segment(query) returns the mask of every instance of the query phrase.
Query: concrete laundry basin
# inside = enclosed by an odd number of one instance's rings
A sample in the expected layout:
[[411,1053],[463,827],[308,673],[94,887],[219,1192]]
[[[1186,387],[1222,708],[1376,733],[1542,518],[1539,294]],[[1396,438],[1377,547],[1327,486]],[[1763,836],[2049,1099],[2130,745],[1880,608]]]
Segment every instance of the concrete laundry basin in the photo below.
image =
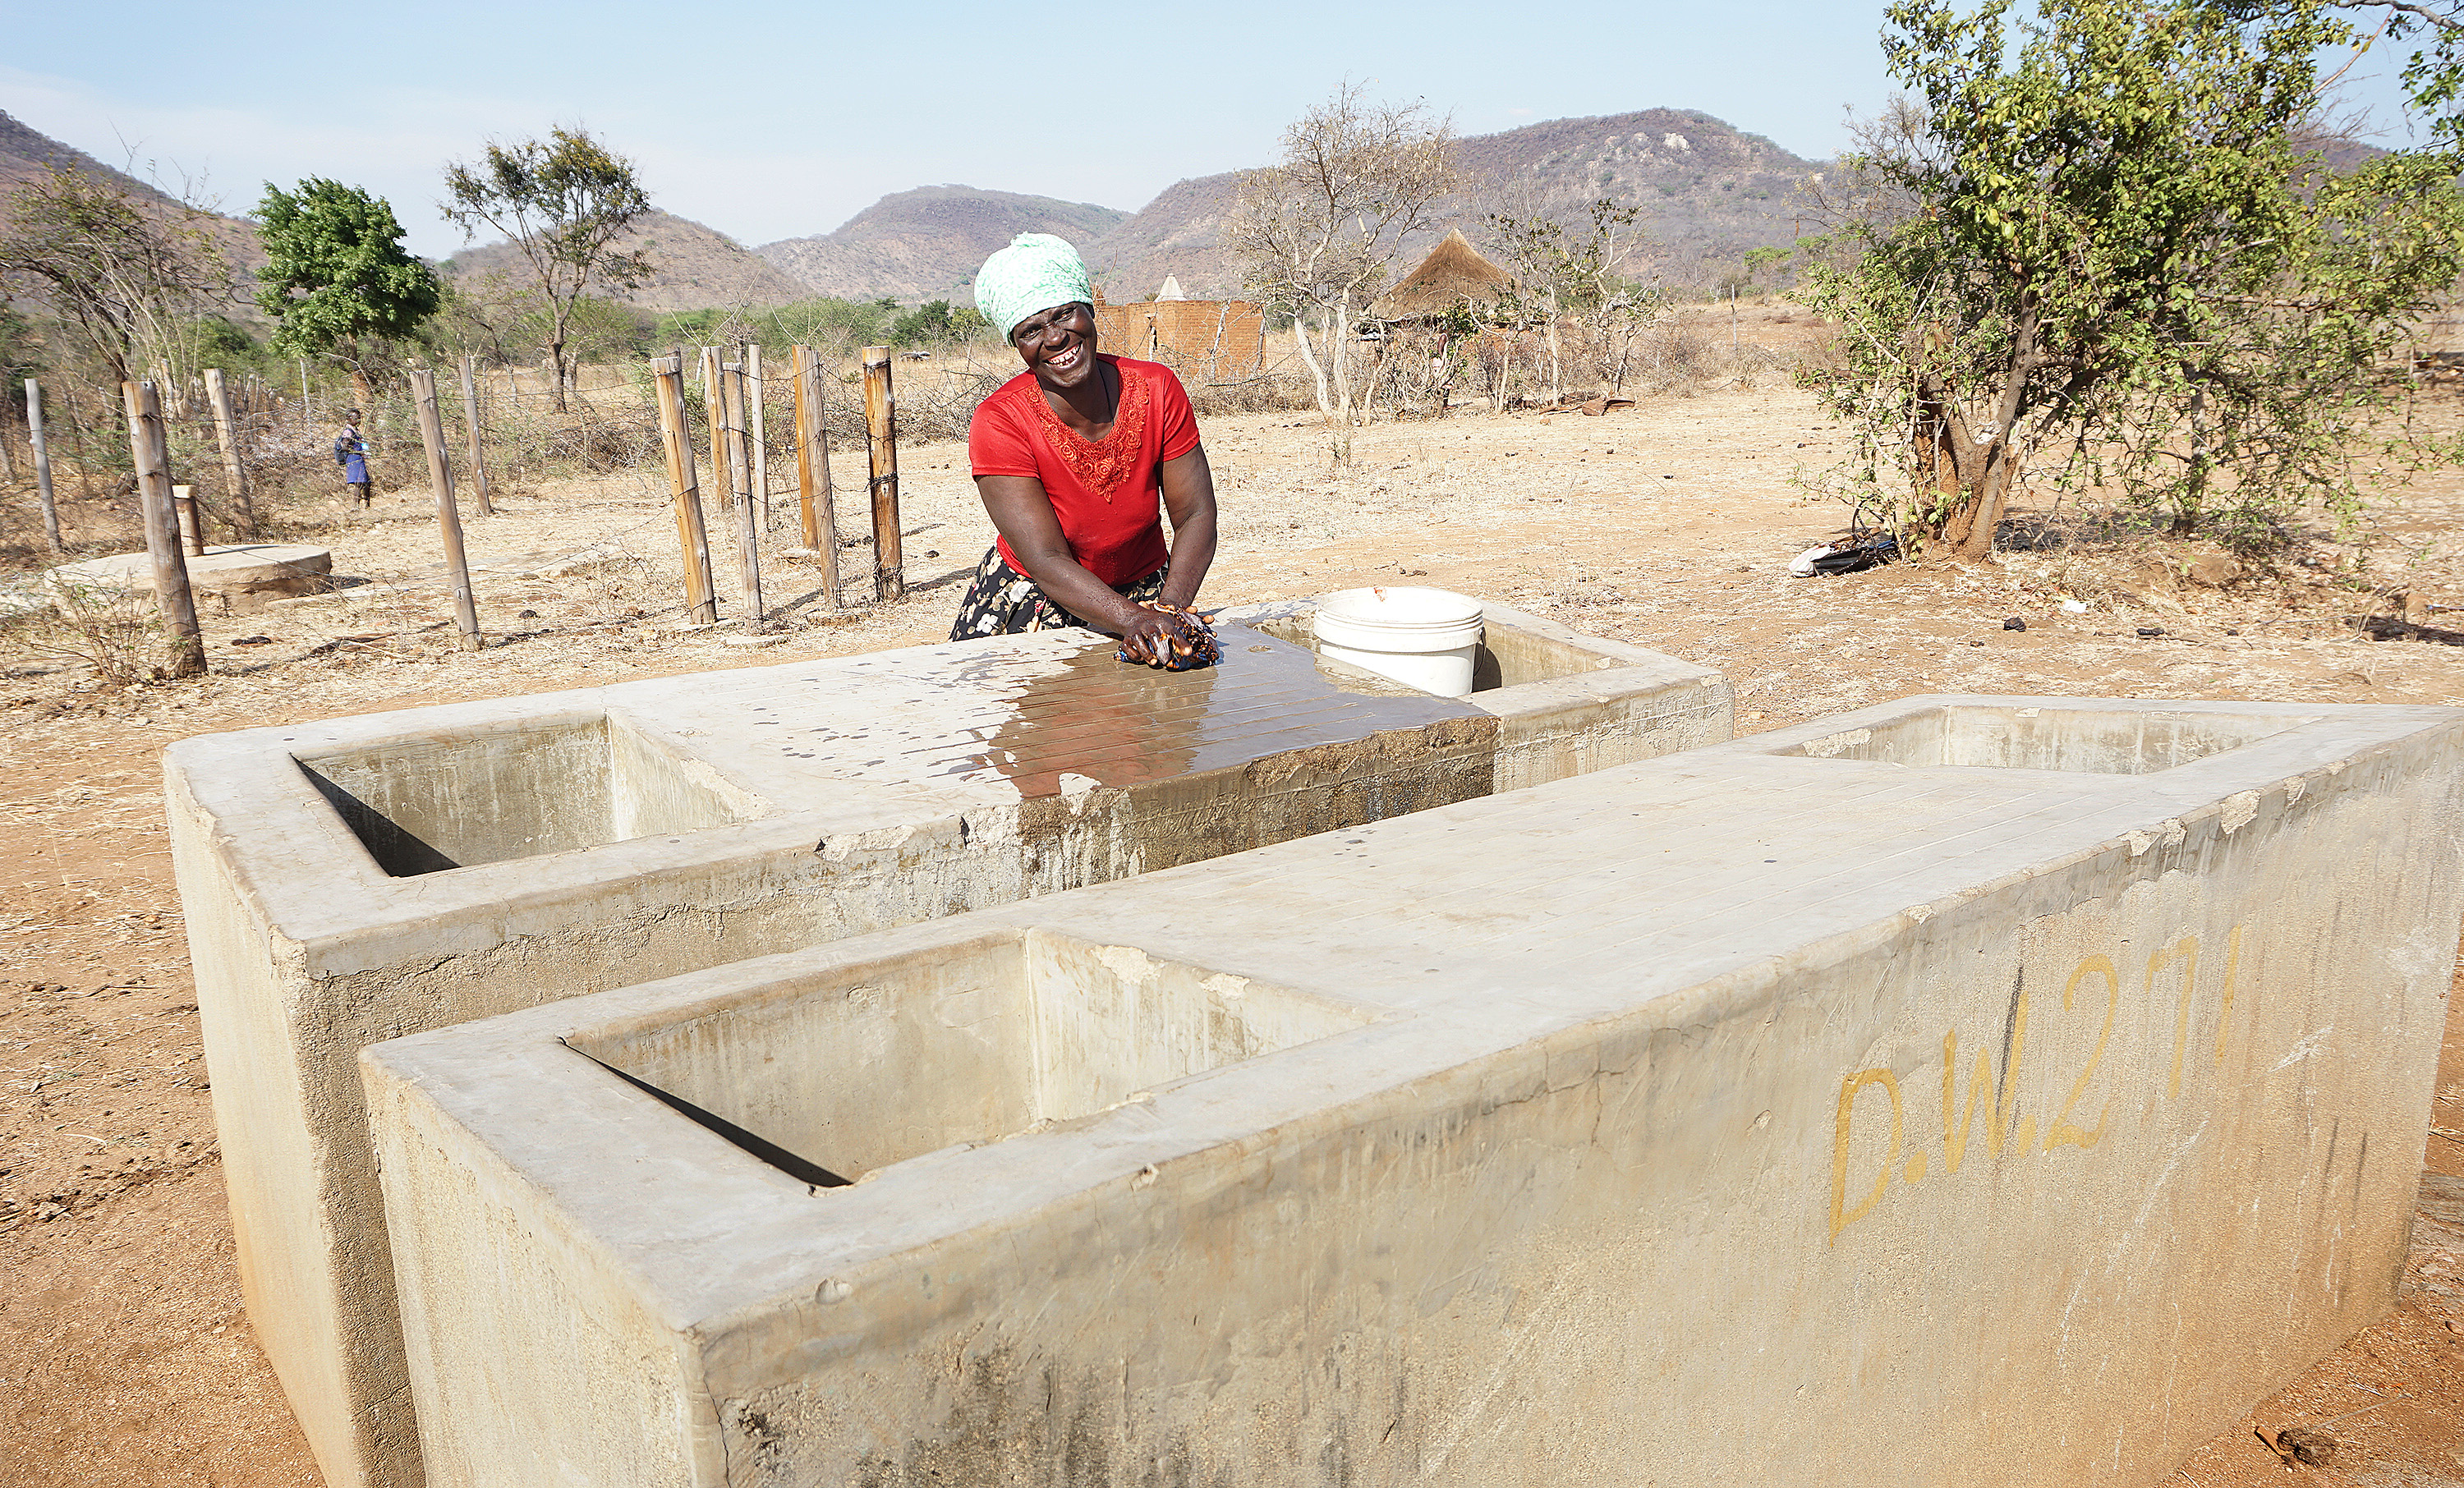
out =
[[421,1482],[381,1208],[353,1058],[365,1043],[560,998],[1094,884],[1485,795],[1497,785],[1727,737],[1729,691],[1717,673],[1497,610],[1489,626],[1499,643],[1528,627],[1585,672],[1448,701],[1350,673],[1266,631],[1226,621],[1223,667],[1174,675],[1114,663],[1111,642],[1082,632],[1050,632],[198,737],[166,754],[168,810],[249,1311],[330,1485]]
[[438,1480],[472,1484],[1402,1483],[2154,1485],[2190,1450],[2391,1304],[2400,1277],[2464,899],[2464,711],[1936,697],[1791,731],[1809,738],[2030,708],[2109,741],[2111,716],[2149,713],[2148,739],[2246,740],[2136,773],[1821,757],[1788,734],[1741,740],[1146,876],[539,1007],[381,1044],[363,1054],[423,1438]]
[[618,714],[585,713],[378,741],[294,755],[300,771],[388,876],[407,877],[725,825],[764,815],[767,804],[704,763],[651,737]]

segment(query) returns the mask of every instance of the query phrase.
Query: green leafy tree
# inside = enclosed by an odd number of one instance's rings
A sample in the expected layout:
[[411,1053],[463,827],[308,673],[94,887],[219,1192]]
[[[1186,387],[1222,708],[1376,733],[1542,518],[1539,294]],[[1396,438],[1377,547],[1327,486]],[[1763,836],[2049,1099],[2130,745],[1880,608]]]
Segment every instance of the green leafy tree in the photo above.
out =
[[489,145],[476,164],[455,162],[447,167],[448,199],[441,209],[470,239],[483,227],[502,233],[521,254],[536,280],[546,312],[544,343],[554,375],[556,408],[563,412],[572,371],[568,349],[577,305],[595,285],[614,289],[635,288],[652,273],[648,255],[620,247],[629,227],[652,208],[630,161],[608,150],[583,129],[556,127],[548,139]]
[[0,300],[0,421],[12,409],[22,412],[22,382],[41,368],[40,345],[33,323],[5,300]]
[[1746,286],[1749,289],[1762,279],[1763,274],[1783,266],[1792,255],[1793,250],[1771,245],[1749,249],[1741,260]]
[[403,249],[404,230],[387,202],[357,187],[319,178],[307,178],[291,193],[269,184],[257,209],[260,238],[270,260],[258,272],[257,304],[278,321],[272,346],[283,355],[331,358],[348,368],[363,403],[372,393],[369,374],[385,342],[410,339],[438,310],[443,298],[433,271]]
[[891,324],[888,333],[895,344],[913,346],[946,345],[985,328],[987,323],[979,313],[971,307],[953,307],[948,300],[933,300],[900,316]]
[[[574,363],[605,362],[649,352],[650,317],[618,301],[585,295],[575,303],[567,327],[567,352]],[[522,334],[529,339],[543,339],[551,331],[546,306],[533,308],[518,324]]]
[[1841,326],[1838,356],[1801,376],[1861,440],[1848,479],[1915,544],[1939,542],[1969,557],[1987,554],[2013,483],[2032,457],[2056,454],[2061,477],[2114,483],[2182,532],[2207,524],[2238,546],[2264,547],[2305,502],[2354,509],[2357,443],[2390,401],[2374,355],[2464,270],[2464,220],[2452,164],[2436,154],[2392,154],[2340,176],[2293,142],[2321,98],[2316,58],[2356,33],[2324,4],[2284,0],[2264,7],[2210,0],[2044,0],[2026,11],[1993,0],[1966,12],[1948,0],[1902,0],[1890,8],[1883,47],[1892,75],[1915,96],[1870,129],[1832,199],[1846,216],[1805,272],[1799,295]]
[[[2464,0],[2331,0],[2332,9],[2359,15],[2378,15],[2379,27],[2361,43],[2365,51],[2381,33],[2396,43],[2417,38],[2418,44],[2401,75],[2411,105],[2425,117],[2434,148],[2452,151],[2464,150]],[[2273,0],[2248,0],[2250,14],[2265,14],[2274,9]]]

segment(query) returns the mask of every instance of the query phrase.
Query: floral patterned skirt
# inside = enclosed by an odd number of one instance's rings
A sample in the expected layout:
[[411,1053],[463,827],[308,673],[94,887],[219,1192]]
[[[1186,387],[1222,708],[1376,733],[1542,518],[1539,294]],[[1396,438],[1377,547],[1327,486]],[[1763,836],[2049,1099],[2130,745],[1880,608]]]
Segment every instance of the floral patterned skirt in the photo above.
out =
[[[959,607],[950,637],[952,641],[1068,627],[1092,628],[1089,623],[1063,608],[1039,588],[1030,578],[1009,564],[997,545],[987,551]],[[1127,585],[1115,586],[1115,592],[1134,602],[1145,602],[1158,599],[1169,571],[1169,562]]]

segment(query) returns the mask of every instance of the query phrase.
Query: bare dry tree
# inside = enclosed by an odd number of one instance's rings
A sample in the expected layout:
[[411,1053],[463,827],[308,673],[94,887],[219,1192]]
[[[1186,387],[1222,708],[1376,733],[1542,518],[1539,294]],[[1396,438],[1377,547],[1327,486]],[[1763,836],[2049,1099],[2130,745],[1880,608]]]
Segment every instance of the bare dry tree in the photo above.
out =
[[1329,100],[1311,109],[1285,131],[1280,163],[1243,175],[1222,238],[1243,269],[1244,281],[1263,305],[1292,316],[1296,348],[1311,373],[1319,409],[1336,426],[1336,458],[1349,461],[1350,429],[1360,418],[1349,357],[1355,318],[1388,283],[1402,240],[1432,225],[1433,210],[1459,184],[1451,120],[1430,115],[1424,104],[1373,104],[1363,97],[1363,85],[1346,82]]
[[212,241],[201,226],[204,214],[192,208],[142,205],[108,181],[69,168],[53,168],[21,187],[9,200],[0,237],[0,283],[41,300],[99,356],[115,382],[149,374],[159,362],[183,378],[189,369],[180,352],[180,332],[226,284],[227,274]]

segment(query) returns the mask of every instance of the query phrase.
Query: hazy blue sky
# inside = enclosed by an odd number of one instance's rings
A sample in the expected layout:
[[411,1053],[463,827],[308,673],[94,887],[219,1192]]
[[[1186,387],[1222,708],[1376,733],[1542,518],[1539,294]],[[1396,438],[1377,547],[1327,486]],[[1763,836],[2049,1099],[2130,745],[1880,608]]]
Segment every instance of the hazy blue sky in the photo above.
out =
[[[1843,109],[1869,111],[1883,98],[1879,4],[1774,0],[1753,7],[1692,4],[1347,4],[1326,0],[1248,0],[1210,6],[943,4],[695,7],[446,1],[399,8],[267,3],[239,7],[145,7],[143,30],[106,20],[128,11],[17,2],[0,7],[0,109],[112,164],[153,163],[166,184],[203,175],[225,211],[248,211],[266,183],[327,175],[389,197],[418,252],[441,256],[462,241],[435,211],[440,166],[495,138],[517,138],[579,120],[636,162],[657,205],[753,244],[831,230],[886,191],[954,182],[1136,209],[1177,179],[1265,163],[1285,123],[1349,76],[1386,98],[1422,98],[1471,135],[1543,120],[1662,106],[1700,109],[1809,158],[1841,147]],[[2360,90],[2382,108],[2394,93],[2383,77]],[[2356,73],[2392,70],[2373,55]]]

